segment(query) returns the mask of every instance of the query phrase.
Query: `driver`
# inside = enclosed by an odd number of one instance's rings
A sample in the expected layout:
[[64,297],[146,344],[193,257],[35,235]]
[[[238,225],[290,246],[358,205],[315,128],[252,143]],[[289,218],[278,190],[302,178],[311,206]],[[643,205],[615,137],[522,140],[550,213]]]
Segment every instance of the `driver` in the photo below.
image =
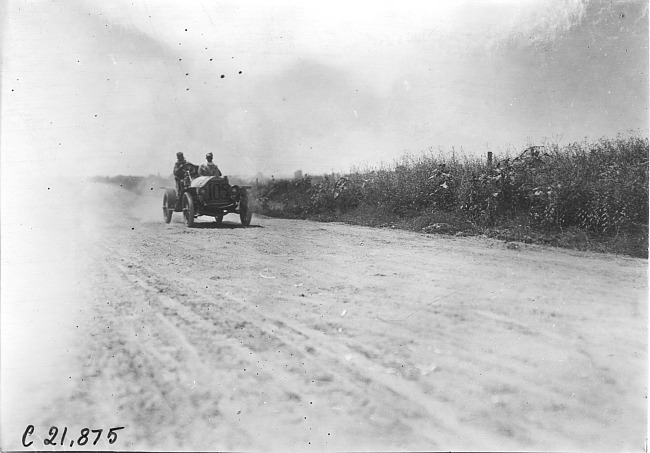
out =
[[177,152],[177,160],[175,163],[173,172],[179,192],[182,192],[182,188],[183,186],[182,182],[185,176],[185,170],[190,169],[190,171],[194,170],[194,166],[184,158],[184,154],[181,152]]

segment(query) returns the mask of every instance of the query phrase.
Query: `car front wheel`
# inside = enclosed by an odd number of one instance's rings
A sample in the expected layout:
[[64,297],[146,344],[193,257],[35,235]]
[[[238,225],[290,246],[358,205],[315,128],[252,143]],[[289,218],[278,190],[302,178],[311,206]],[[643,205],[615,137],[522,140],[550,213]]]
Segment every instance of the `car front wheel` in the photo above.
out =
[[252,210],[251,210],[249,205],[248,200],[242,200],[240,208],[240,216],[241,224],[244,226],[249,226],[251,222],[252,216]]
[[174,207],[173,207],[170,199],[170,195],[167,193],[164,194],[162,210],[163,208],[163,216],[165,223],[170,223],[172,218],[172,215],[174,211]]
[[183,200],[182,209],[185,222],[188,227],[192,227],[194,224],[195,211],[194,204],[192,197],[188,193],[184,193]]

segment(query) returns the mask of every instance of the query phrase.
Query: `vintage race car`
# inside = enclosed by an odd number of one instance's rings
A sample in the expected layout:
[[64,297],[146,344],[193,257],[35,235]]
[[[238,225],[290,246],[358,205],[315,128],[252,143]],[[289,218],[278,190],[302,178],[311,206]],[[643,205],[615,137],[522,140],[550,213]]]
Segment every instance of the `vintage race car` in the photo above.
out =
[[170,223],[173,212],[182,212],[186,225],[190,227],[194,225],[195,218],[205,215],[214,217],[217,223],[221,222],[226,214],[231,213],[239,214],[242,225],[249,226],[252,218],[252,211],[249,201],[248,189],[252,186],[230,185],[226,176],[196,176],[196,167],[192,166],[184,171],[186,176],[179,183],[177,188],[166,188],[163,200],[163,214],[165,223]]

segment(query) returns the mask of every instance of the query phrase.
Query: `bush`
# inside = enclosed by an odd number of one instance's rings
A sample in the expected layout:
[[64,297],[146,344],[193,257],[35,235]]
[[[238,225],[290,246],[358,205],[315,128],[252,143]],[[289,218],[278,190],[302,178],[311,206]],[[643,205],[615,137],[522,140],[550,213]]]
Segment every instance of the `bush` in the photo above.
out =
[[406,155],[392,165],[378,168],[356,169],[346,175],[332,174],[295,180],[270,181],[258,188],[262,211],[271,215],[353,221],[355,211],[365,218],[374,210],[400,221],[419,219],[410,223],[414,227],[433,214],[448,213],[465,230],[480,231],[511,223],[515,219],[538,231],[561,232],[574,228],[594,234],[618,234],[622,231],[639,231],[638,225],[648,225],[648,138],[618,136],[614,139],[602,139],[592,143],[582,142],[560,147],[556,144],[529,147],[515,157],[505,156],[490,166],[478,158],[458,157],[456,153],[432,152],[418,156]]

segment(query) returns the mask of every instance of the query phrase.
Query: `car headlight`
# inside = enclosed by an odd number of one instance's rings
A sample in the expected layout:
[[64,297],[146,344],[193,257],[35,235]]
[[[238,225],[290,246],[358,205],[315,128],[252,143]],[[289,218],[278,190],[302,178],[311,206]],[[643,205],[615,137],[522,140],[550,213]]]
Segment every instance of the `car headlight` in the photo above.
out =
[[231,197],[232,199],[236,199],[239,195],[240,193],[240,189],[237,185],[233,185],[231,188]]
[[202,189],[199,190],[199,192],[202,196],[203,195],[206,193],[206,190],[202,188]]

